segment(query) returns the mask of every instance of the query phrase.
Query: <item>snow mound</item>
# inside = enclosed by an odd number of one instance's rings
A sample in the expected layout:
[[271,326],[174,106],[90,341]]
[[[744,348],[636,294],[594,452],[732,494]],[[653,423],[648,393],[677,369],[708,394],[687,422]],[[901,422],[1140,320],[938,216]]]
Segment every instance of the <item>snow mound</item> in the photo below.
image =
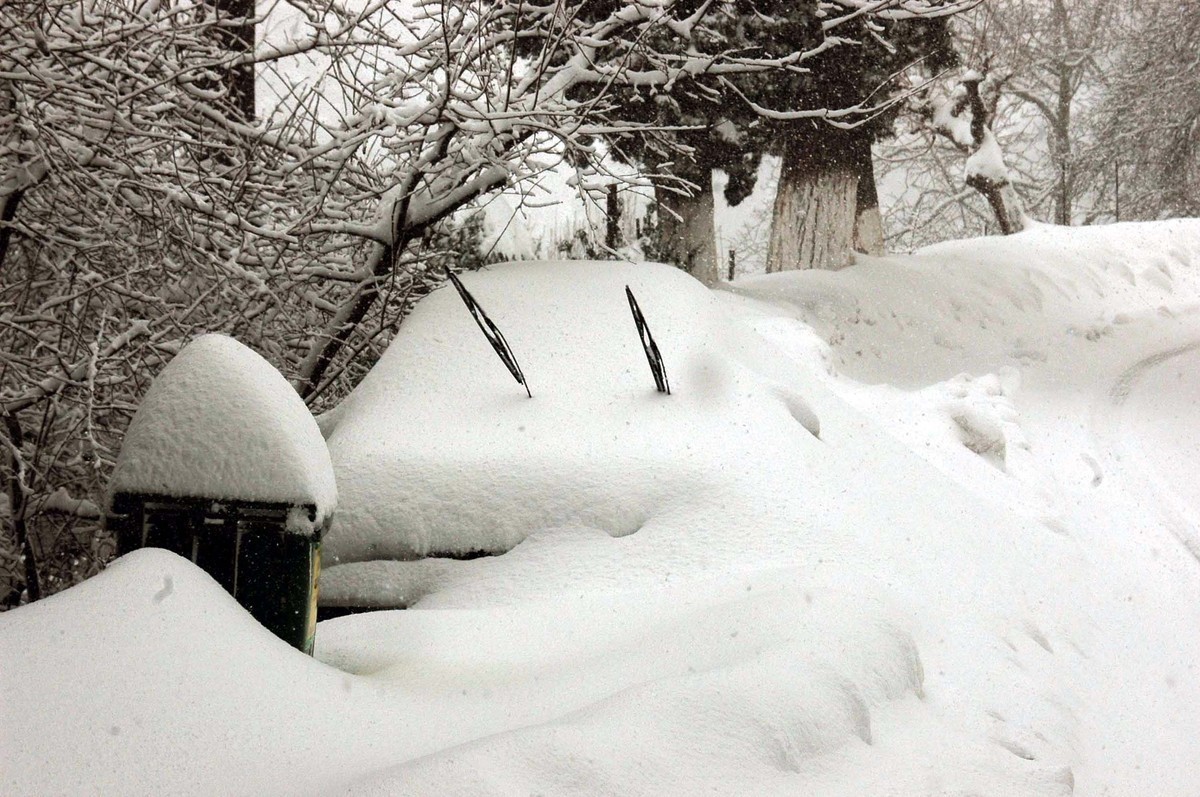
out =
[[[1037,225],[1017,235],[946,242],[930,246],[910,256],[859,257],[856,266],[837,272],[811,270],[765,275],[740,280],[730,288],[735,294],[786,309],[830,347],[829,369],[867,384],[884,383],[903,389],[924,387],[965,372],[979,376],[1009,366],[1019,370],[1040,366],[1052,354],[1077,341],[1091,344],[1138,318],[1178,312],[1181,305],[1194,313],[1200,284],[1200,221],[1184,220],[1072,228]],[[755,327],[768,339],[786,341],[791,334]],[[778,325],[776,309],[766,323]]]
[[[991,740],[974,740],[957,733],[925,697],[923,664],[905,621],[871,595],[869,586],[816,577],[802,569],[788,569],[650,593],[527,605],[496,612],[430,610],[362,615],[326,624],[318,655],[346,670],[424,690],[435,683],[450,692],[456,679],[470,677],[469,696],[486,695],[491,701],[511,699],[513,684],[536,688],[511,710],[513,718],[540,713],[542,704],[569,696],[562,712],[547,721],[530,722],[379,772],[353,785],[350,794],[686,794],[706,792],[760,794],[843,794],[888,793],[880,787],[901,784],[900,793],[927,793],[931,782],[951,783],[967,792],[1065,796],[1069,770],[1023,759]],[[432,650],[429,634],[442,638],[454,633],[470,636],[475,649],[460,658]],[[433,655],[414,655],[413,637]],[[398,632],[398,616],[406,621],[405,636]]]
[[[324,551],[330,563],[508,550],[537,529],[580,523],[619,536],[631,534],[662,509],[725,482],[755,437],[747,418],[787,419],[778,435],[812,439],[819,422],[800,396],[768,383],[739,362],[742,344],[709,290],[679,270],[662,265],[601,262],[507,264],[464,277],[464,283],[504,333],[532,389],[532,399],[511,379],[453,290],[442,289],[421,302],[380,361],[340,408],[328,442],[341,494],[341,506]],[[665,362],[673,395],[657,394],[624,291],[627,284],[634,292]]]
[[[56,596],[0,616],[0,788],[4,794],[134,794],[195,792],[197,783],[227,782],[241,784],[229,793],[244,792],[262,765],[261,758],[273,754],[280,729],[296,722],[286,733],[294,743],[303,740],[303,728],[312,724],[300,709],[322,668],[256,623],[215,580],[179,556],[159,549],[143,549],[123,557],[93,579]],[[221,742],[196,743],[214,728],[223,728]]]
[[945,739],[946,759],[904,763],[914,771],[986,773],[980,783],[1022,783],[1021,794],[1059,794],[1021,760],[990,745],[963,744],[923,697],[923,669],[913,636],[893,609],[843,583],[818,580],[794,570],[762,573],[733,582],[706,582],[634,596],[608,596],[504,610],[381,612],[321,624],[315,661],[260,628],[210,577],[174,553],[147,548],[127,555],[91,581],[38,603],[0,615],[0,790],[7,795],[79,794],[171,794],[508,793],[539,789],[560,793],[672,793],[722,782],[758,793],[791,793],[881,748],[897,763],[928,738]]
[[246,346],[223,334],[206,334],[187,344],[154,380],[127,431],[110,484],[110,494],[124,492],[317,505],[316,526],[321,526],[337,505],[337,492],[328,451],[316,422],[296,392],[270,363]]

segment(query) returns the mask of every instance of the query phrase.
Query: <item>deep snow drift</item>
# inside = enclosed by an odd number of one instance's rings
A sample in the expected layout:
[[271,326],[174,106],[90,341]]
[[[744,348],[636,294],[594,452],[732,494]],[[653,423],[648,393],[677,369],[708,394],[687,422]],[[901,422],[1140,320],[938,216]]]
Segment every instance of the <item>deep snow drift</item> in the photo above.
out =
[[[802,398],[787,386],[752,374],[755,342],[734,326],[711,292],[679,270],[662,265],[575,262],[521,264],[466,276],[465,282],[506,336],[534,393],[531,400],[511,378],[452,289],[440,291],[421,303],[381,361],[338,409],[335,428],[325,428],[342,495],[341,512],[324,550],[327,563],[444,553],[503,552],[538,530],[572,524],[600,529],[617,538],[635,532],[667,506],[717,490],[781,442],[817,453],[816,422]],[[674,395],[657,394],[624,291],[630,285],[665,358]],[[812,428],[797,426],[793,414]]]
[[[711,293],[669,268],[615,264],[512,264],[464,279],[519,356],[535,398],[524,397],[449,289],[426,299],[377,368],[325,424],[341,497],[321,590],[332,603],[412,606],[321,623],[314,662],[258,629],[209,578],[178,557],[150,550],[127,557],[88,584],[0,617],[0,792],[9,793],[695,794],[1194,794],[1200,787],[1200,546],[1196,541],[1196,352],[1200,350],[1200,221],[1070,229],[1039,228],[1008,238],[951,242],[908,257],[868,259],[844,271],[763,275]],[[622,292],[626,283],[635,291],[666,360],[674,395],[656,395]],[[505,553],[476,559],[387,560],[480,550]]]

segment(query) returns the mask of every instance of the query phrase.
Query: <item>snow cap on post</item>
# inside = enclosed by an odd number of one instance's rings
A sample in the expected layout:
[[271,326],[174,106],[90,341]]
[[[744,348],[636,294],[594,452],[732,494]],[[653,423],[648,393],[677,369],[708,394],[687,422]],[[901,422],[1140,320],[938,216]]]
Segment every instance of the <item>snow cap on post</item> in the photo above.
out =
[[109,502],[116,493],[141,493],[178,497],[275,502],[317,506],[313,527],[320,528],[336,507],[337,493],[329,452],[314,417],[282,374],[257,353],[225,334],[205,334],[186,345],[154,380],[127,430],[109,487]]

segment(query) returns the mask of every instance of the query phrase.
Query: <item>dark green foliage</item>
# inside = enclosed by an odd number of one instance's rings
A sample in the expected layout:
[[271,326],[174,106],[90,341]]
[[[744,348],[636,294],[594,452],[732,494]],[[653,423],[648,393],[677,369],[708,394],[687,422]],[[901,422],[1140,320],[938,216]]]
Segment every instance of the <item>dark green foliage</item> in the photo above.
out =
[[[833,33],[842,41],[805,61],[802,67],[749,74],[703,72],[675,82],[669,89],[626,87],[608,97],[612,117],[643,126],[608,138],[609,148],[619,159],[639,165],[665,185],[685,181],[704,186],[712,169],[720,168],[730,174],[724,197],[735,206],[753,191],[760,155],[796,143],[815,161],[836,160],[849,141],[866,136],[870,141],[889,134],[898,111],[899,73],[919,61],[930,72],[942,71],[956,62],[945,17],[887,20],[864,14],[838,26]],[[839,11],[823,12],[817,0],[728,0],[719,3],[693,28],[688,45],[693,51],[712,56],[722,53],[745,59],[782,59],[797,51],[814,50],[827,39],[822,25]],[[834,112],[860,106],[865,113],[836,119],[857,126],[850,132],[822,118],[779,120],[760,110],[783,112],[822,109]],[[573,12],[589,19],[601,19],[623,4],[620,0],[572,4]],[[643,44],[662,53],[683,45],[681,38],[665,32]],[[684,19],[701,4],[696,0],[677,4],[674,17]],[[629,63],[633,71],[643,65],[635,53]],[[588,86],[576,90],[581,98],[597,88]]]
[[[666,89],[653,86],[628,85],[618,88],[588,84],[572,90],[573,99],[587,100],[606,92],[605,104],[596,114],[598,121],[628,128],[627,132],[609,135],[606,140],[609,150],[619,161],[636,164],[661,183],[684,189],[683,181],[705,185],[713,168],[725,168],[731,175],[725,198],[735,205],[751,192],[760,156],[743,130],[754,117],[730,84],[711,73],[681,77]],[[646,53],[680,56],[682,47],[713,58],[730,52],[730,41],[738,25],[737,10],[732,3],[719,3],[693,28],[686,42],[665,26],[638,42],[639,51],[629,51],[627,65],[631,72],[650,67]],[[622,0],[571,4],[571,13],[588,20],[600,20],[625,4]],[[685,0],[674,5],[672,17],[677,20],[686,19],[704,4],[698,0]]]
[[424,269],[445,272],[451,269],[455,271],[473,271],[498,260],[483,251],[484,213],[473,213],[461,222],[448,222],[429,229],[423,236],[422,250],[426,253]]
[[[829,118],[751,120],[747,127],[753,132],[755,150],[776,152],[783,146],[798,145],[813,162],[836,161],[849,142],[864,135],[870,142],[889,135],[901,107],[897,100],[900,73],[919,63],[927,73],[937,73],[957,63],[945,17],[890,20],[862,16],[837,27],[835,35],[847,41],[818,54],[804,63],[805,72],[759,74],[735,78],[733,82],[746,97],[760,107],[779,112],[822,109],[833,113]],[[812,3],[795,4],[780,0],[745,0],[738,4],[752,21],[741,31],[745,48],[764,57],[780,57],[795,49],[816,47],[822,40],[821,22]],[[834,118],[838,111],[858,107],[859,113]],[[843,123],[854,124],[853,130],[844,129]]]

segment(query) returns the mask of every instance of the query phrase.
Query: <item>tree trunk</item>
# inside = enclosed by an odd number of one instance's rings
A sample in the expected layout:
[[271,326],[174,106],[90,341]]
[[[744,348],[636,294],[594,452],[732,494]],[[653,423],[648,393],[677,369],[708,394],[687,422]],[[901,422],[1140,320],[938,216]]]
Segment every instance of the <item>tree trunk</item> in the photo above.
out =
[[767,262],[767,272],[811,268],[840,269],[852,261],[859,172],[853,153],[845,146],[810,147],[797,138],[789,138],[784,144],[778,188],[773,209],[771,234]]
[[397,273],[396,260],[408,245],[410,232],[393,244],[378,244],[372,259],[371,274],[358,284],[353,295],[342,304],[327,327],[327,332],[323,340],[315,339],[300,366],[294,384],[302,399],[308,402],[318,394],[318,389],[323,389],[326,374],[353,333],[359,326],[379,296],[381,284],[388,275]]
[[885,252],[884,233],[873,167],[870,143],[864,136],[858,144],[857,161],[859,177],[856,193],[856,215],[854,225],[854,250],[871,256],[882,256]]
[[607,187],[606,196],[606,220],[605,246],[610,250],[615,251],[620,245],[620,230],[621,208],[618,193],[618,187],[616,183],[612,183]]
[[708,286],[720,281],[715,239],[714,206],[710,171],[705,179],[696,180],[700,184],[691,197],[681,194],[666,186],[656,186],[656,194],[659,202],[660,244],[661,255],[665,261],[681,268]]
[[982,97],[980,87],[984,77],[975,72],[969,78],[964,78],[961,84],[966,90],[968,106],[971,112],[970,123],[971,142],[967,147],[970,151],[965,167],[967,185],[978,191],[986,198],[999,224],[1002,234],[1007,235],[1022,231],[1028,223],[1021,200],[1009,178],[1002,151],[991,127],[995,112],[995,106],[988,107]]
[[1023,209],[1023,204],[1011,183],[1006,180],[998,181],[977,175],[972,175],[966,179],[967,185],[981,193],[988,202],[996,218],[1002,234],[1009,235],[1022,231],[1027,225],[1028,221]]
[[[1052,35],[1057,45],[1070,55],[1057,57],[1051,68],[1057,78],[1055,118],[1050,118],[1050,145],[1052,160],[1058,171],[1058,189],[1055,204],[1055,218],[1060,225],[1069,226],[1071,222],[1072,206],[1069,175],[1071,142],[1070,141],[1071,105],[1073,95],[1072,78],[1087,60],[1080,55],[1087,49],[1077,50],[1076,40],[1071,23],[1071,14],[1064,0],[1055,0],[1052,4],[1051,17],[1055,31]],[[1081,31],[1086,41],[1094,34],[1089,31]]]
[[[216,37],[222,49],[228,52],[229,56],[249,56],[254,53],[255,41],[255,0],[211,0],[211,6],[218,20],[249,20],[249,22],[234,26],[221,25],[215,28]],[[242,122],[252,122],[256,115],[255,68],[253,62],[228,67],[222,76],[231,107]]]
[[1064,69],[1060,72],[1058,91],[1058,118],[1053,120],[1052,133],[1052,154],[1059,167],[1059,190],[1056,205],[1056,215],[1059,225],[1070,226],[1072,217],[1071,176],[1069,171],[1072,167],[1070,134],[1072,90],[1068,71]]

